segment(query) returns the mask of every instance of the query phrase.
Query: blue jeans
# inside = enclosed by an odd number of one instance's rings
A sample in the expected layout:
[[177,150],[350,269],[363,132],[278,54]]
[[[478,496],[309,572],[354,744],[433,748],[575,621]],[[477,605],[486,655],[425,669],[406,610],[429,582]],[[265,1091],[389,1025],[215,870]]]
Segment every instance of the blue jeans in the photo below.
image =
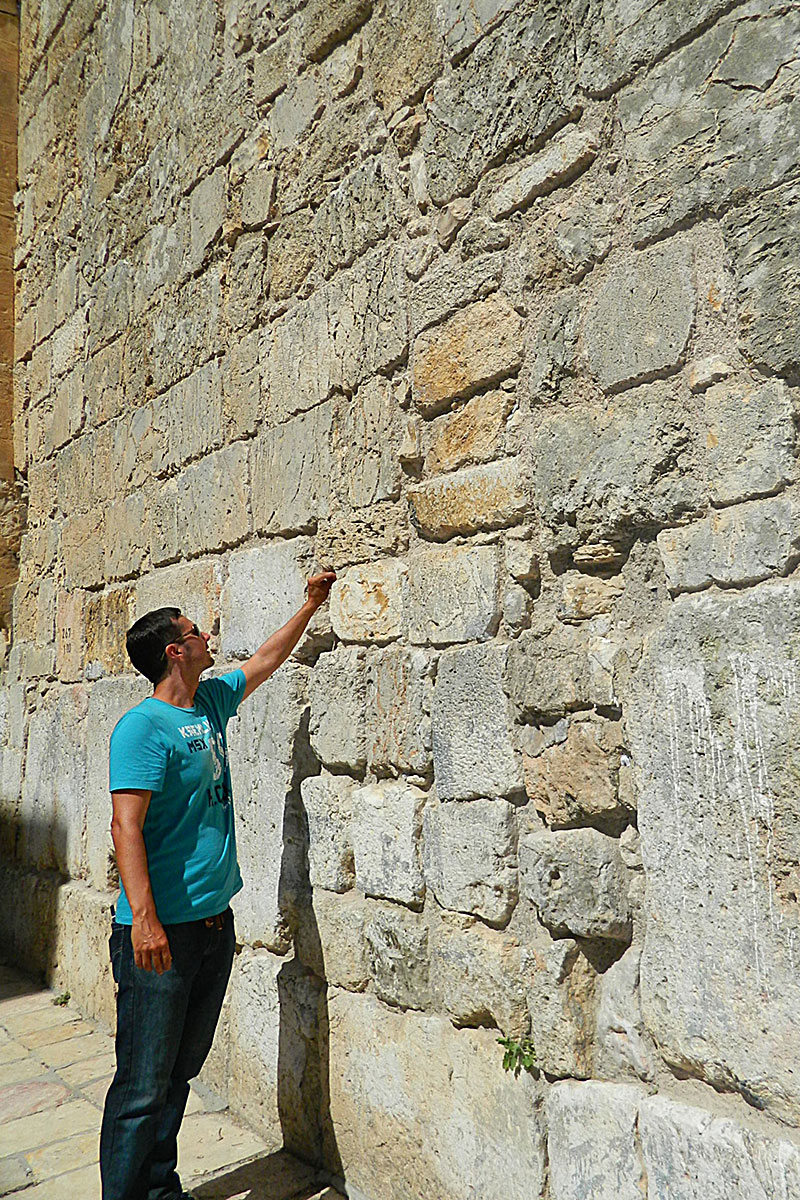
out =
[[224,915],[222,929],[209,928],[203,920],[164,926],[172,956],[172,968],[160,975],[134,966],[130,927],[114,923],[109,944],[114,978],[117,984],[116,1072],[106,1097],[101,1134],[100,1155],[103,1200],[162,1200],[180,1195],[182,1189],[177,1170],[177,1138],[189,1092],[189,1080],[198,1074],[210,1050],[231,969],[235,945],[233,916],[229,909]]

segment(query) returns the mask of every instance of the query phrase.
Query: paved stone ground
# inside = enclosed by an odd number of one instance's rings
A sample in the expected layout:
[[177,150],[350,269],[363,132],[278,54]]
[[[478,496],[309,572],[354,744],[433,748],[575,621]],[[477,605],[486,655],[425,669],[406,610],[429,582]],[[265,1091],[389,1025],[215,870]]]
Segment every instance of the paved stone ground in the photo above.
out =
[[[113,1039],[69,1006],[55,1003],[57,995],[0,963],[0,1196],[23,1194],[33,1200],[99,1200],[98,1142],[103,1100],[114,1069]],[[322,1189],[312,1169],[264,1143],[260,1137],[235,1120],[207,1089],[192,1090],[180,1139],[180,1169],[184,1185],[190,1187],[199,1200],[344,1200],[330,1188]]]

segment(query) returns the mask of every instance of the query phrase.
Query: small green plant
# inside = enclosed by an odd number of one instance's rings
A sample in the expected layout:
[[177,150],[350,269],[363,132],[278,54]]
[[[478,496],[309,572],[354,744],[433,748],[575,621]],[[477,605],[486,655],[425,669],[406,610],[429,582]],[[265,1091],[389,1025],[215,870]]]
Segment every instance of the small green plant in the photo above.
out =
[[507,1071],[513,1070],[516,1079],[522,1069],[528,1071],[532,1070],[536,1062],[536,1053],[533,1041],[529,1038],[524,1038],[519,1041],[511,1037],[501,1037],[496,1040],[504,1048],[503,1069]]
[[69,1002],[71,995],[69,991],[65,991],[56,996],[52,1001],[52,1005],[61,1007],[66,1006]]

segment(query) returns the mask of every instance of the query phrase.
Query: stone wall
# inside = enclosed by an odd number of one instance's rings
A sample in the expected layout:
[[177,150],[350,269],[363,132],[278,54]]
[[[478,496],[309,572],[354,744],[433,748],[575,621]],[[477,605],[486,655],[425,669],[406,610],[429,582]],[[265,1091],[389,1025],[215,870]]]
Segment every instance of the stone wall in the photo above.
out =
[[[147,690],[127,671],[121,633],[136,614],[172,602],[207,628],[219,617],[219,663],[235,665],[293,610],[313,567],[335,567],[340,581],[291,662],[244,707],[231,732],[244,889],[235,905],[242,947],[208,1076],[250,1122],[343,1179],[353,1200],[642,1200],[770,1200],[800,1196],[799,854],[800,558],[798,467],[800,132],[797,4],[763,0],[636,4],[615,0],[181,0],[54,0],[22,6],[15,452],[30,498],[0,715],[3,878],[26,902],[0,916],[5,941],[100,1016],[112,1012],[103,948],[116,871],[108,835],[107,738],[118,716]],[[504,1074],[499,1035],[534,1042],[536,1070]]]

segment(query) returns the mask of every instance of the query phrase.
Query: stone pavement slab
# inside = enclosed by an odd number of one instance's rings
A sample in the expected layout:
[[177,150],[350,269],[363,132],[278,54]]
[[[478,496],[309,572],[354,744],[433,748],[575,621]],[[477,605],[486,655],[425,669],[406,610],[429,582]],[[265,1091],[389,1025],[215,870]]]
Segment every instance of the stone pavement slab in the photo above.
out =
[[[103,1103],[114,1069],[113,1038],[70,1006],[56,1003],[56,994],[0,963],[0,1197],[20,1196],[27,1200],[100,1200],[98,1145]],[[180,1168],[182,1179],[200,1200],[344,1200],[324,1184],[314,1169],[272,1146],[237,1120],[206,1087],[192,1088],[180,1140]]]

